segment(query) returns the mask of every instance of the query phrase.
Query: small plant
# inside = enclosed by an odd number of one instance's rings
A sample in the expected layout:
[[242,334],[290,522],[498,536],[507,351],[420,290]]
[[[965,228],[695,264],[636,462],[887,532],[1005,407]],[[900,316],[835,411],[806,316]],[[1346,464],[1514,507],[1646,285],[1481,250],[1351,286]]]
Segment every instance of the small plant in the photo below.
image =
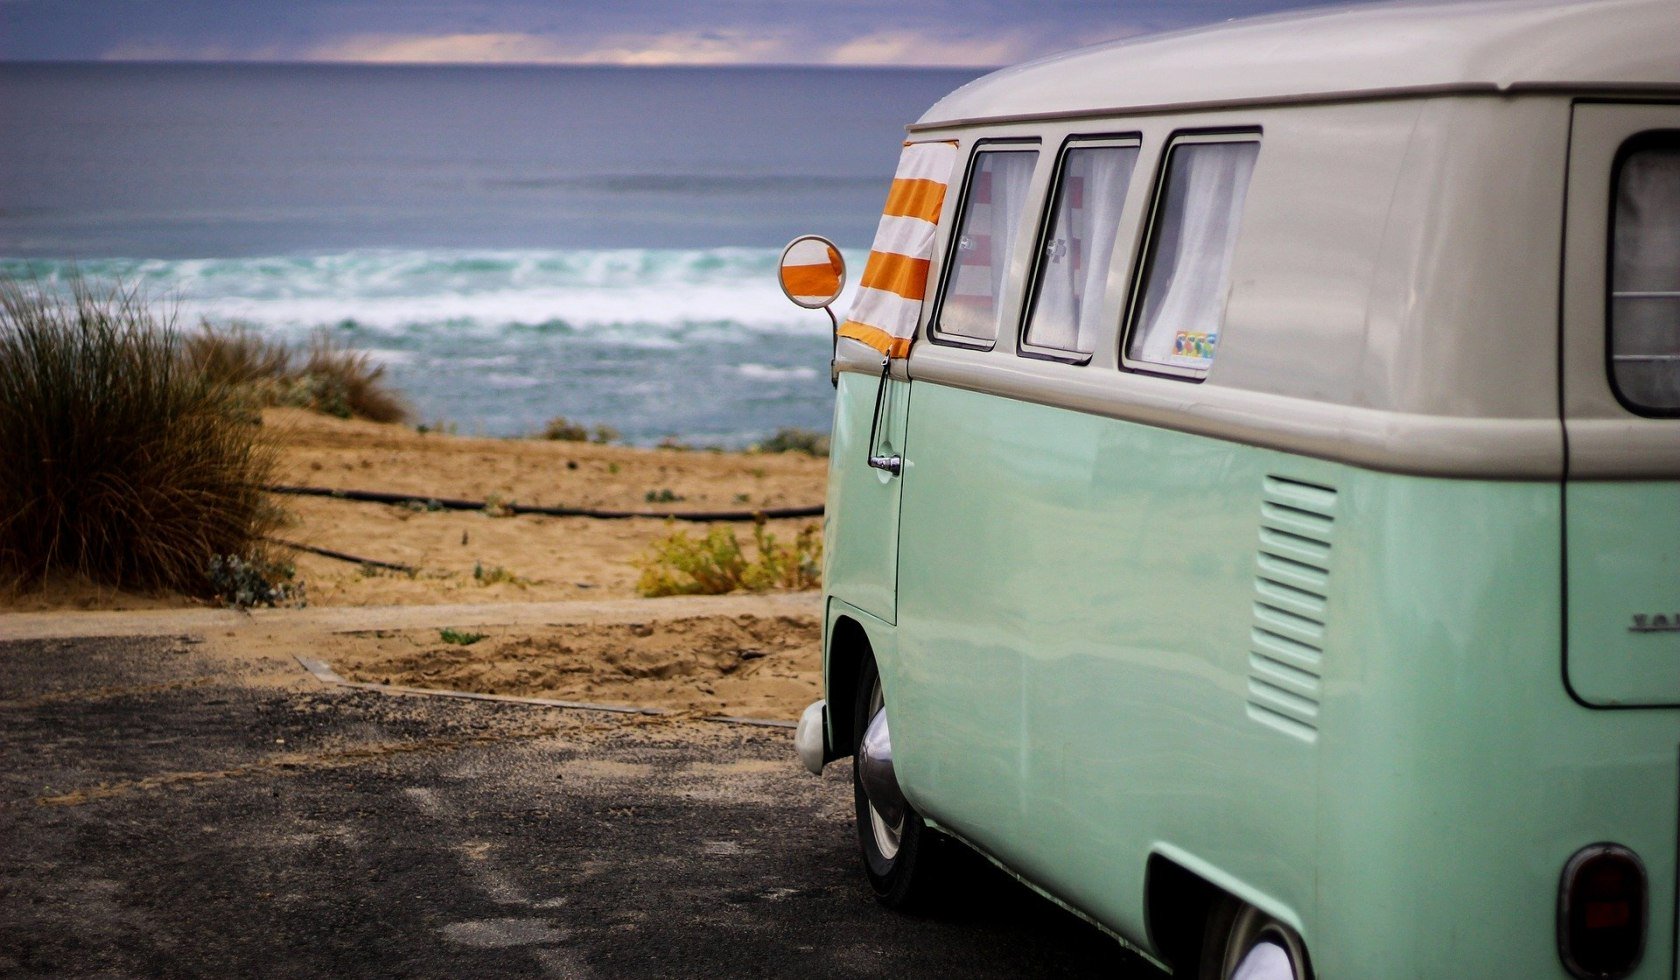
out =
[[766,453],[784,453],[795,452],[817,457],[828,457],[829,451],[830,437],[814,431],[798,428],[782,428],[755,447],[756,451]]
[[218,555],[211,558],[206,573],[217,599],[232,608],[275,607],[286,605],[302,606],[306,604],[303,585],[294,581],[296,569],[291,564],[274,561],[262,556],[244,558],[234,555]]
[[655,448],[662,450],[681,452],[691,451],[693,448],[691,445],[681,441],[674,435],[668,435],[660,440],[657,444]]
[[620,465],[616,462],[610,462],[608,465],[608,473],[614,475],[618,474],[620,471]]
[[669,503],[683,501],[685,497],[676,493],[669,488],[662,488],[656,491],[652,490],[647,491],[644,498],[647,503]]
[[455,423],[440,419],[428,424],[423,423],[416,426],[416,431],[420,436],[434,433],[444,435],[456,435],[457,427]]
[[473,572],[474,581],[483,586],[490,586],[500,584],[511,584],[522,588],[531,585],[530,581],[519,576],[501,566],[486,567],[475,561]]
[[493,518],[502,518],[514,516],[515,511],[515,501],[504,497],[498,493],[492,493],[487,496],[483,512],[486,516]]
[[582,423],[575,423],[562,416],[558,416],[549,420],[540,434],[541,438],[554,441],[591,442],[598,444],[606,444],[616,441],[620,434],[616,429],[599,423],[591,429]]
[[586,426],[580,423],[575,423],[562,416],[558,416],[549,420],[541,434],[541,438],[553,441],[584,442],[588,439],[588,430]]
[[781,544],[762,518],[755,522],[752,540],[755,556],[748,558],[733,528],[723,524],[712,527],[703,538],[695,538],[680,529],[652,546],[652,550],[637,563],[642,570],[637,589],[648,597],[687,594],[721,594],[741,589],[752,591],[811,589],[819,586],[822,555],[821,530],[815,523],[801,527],[791,544]]
[[460,631],[450,628],[445,628],[440,631],[440,639],[447,644],[462,646],[469,646],[487,638],[487,634],[474,632]]

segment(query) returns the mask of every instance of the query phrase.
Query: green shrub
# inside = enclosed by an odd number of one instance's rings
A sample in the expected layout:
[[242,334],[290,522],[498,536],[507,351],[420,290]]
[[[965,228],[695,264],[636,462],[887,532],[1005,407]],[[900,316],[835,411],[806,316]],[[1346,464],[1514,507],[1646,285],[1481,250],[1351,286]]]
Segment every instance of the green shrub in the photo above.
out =
[[445,628],[440,631],[440,638],[442,642],[452,645],[469,646],[487,638],[487,634],[467,631],[459,631],[452,628]]
[[295,568],[291,564],[260,557],[248,559],[233,555],[211,557],[207,573],[216,598],[230,607],[244,609],[260,606],[273,607],[285,605],[306,605],[303,584],[294,582]]
[[799,452],[815,457],[828,457],[830,437],[814,431],[798,428],[783,428],[776,431],[772,436],[755,446],[756,451],[767,453],[776,453]]
[[637,590],[649,597],[686,594],[722,594],[737,590],[764,591],[775,589],[801,590],[819,587],[822,547],[820,526],[811,523],[800,529],[792,544],[781,544],[762,519],[755,523],[752,539],[756,556],[748,558],[732,526],[715,525],[701,539],[679,530],[653,545],[651,551],[638,562],[641,571]]
[[0,278],[0,456],[7,470],[0,482],[0,574],[28,585],[62,573],[121,588],[166,588],[209,597],[217,592],[209,572],[215,555],[262,561],[262,539],[282,517],[261,489],[272,479],[275,451],[249,419],[234,388],[194,369],[182,352],[181,337],[168,320],[158,318],[134,290],[72,281],[67,297],[38,284]]

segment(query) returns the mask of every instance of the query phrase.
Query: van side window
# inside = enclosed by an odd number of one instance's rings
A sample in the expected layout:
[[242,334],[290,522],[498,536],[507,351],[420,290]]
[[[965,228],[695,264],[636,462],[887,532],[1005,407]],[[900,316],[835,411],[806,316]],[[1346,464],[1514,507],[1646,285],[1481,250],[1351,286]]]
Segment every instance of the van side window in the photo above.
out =
[[982,146],[974,155],[963,201],[960,222],[952,242],[949,264],[937,319],[936,335],[993,344],[999,333],[1001,312],[999,300],[1008,270],[1009,258],[1023,224],[1024,205],[1038,153],[1030,149],[988,149]]
[[1125,352],[1127,365],[1198,379],[1206,375],[1217,349],[1234,250],[1244,202],[1260,144],[1251,138],[1181,137],[1169,149],[1149,231],[1141,292],[1133,302],[1131,327]]
[[1612,383],[1621,400],[1636,411],[1659,415],[1680,415],[1680,133],[1635,138],[1634,149],[1623,156],[1617,169],[1611,247],[1610,345]]
[[1065,151],[1058,176],[1049,231],[1039,252],[1025,341],[1028,345],[1090,355],[1099,332],[1108,324],[1102,322],[1102,304],[1122,209],[1139,151],[1137,145],[1096,145],[1074,143]]

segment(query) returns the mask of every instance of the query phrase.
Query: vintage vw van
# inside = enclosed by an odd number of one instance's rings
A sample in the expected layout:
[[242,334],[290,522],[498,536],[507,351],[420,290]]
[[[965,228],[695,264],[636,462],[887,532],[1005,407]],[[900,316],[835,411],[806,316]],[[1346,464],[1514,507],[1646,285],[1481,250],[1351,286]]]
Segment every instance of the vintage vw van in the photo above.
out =
[[1174,971],[1214,977],[1674,977],[1680,794],[1680,5],[1673,0],[1517,1],[1369,6],[1256,20],[1085,49],[992,74],[952,93],[915,123],[852,318],[840,331],[826,544],[825,700],[808,711],[795,742],[811,767],[854,754],[859,836],[868,878],[888,905],[915,902],[938,878],[941,851],[960,841]]

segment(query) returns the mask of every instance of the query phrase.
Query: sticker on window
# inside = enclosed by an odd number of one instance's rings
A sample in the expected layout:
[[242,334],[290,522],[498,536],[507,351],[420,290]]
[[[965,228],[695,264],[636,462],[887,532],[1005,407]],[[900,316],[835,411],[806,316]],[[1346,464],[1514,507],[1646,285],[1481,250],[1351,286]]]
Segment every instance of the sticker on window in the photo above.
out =
[[1167,368],[1169,373],[1198,378],[1207,374],[1217,351],[1241,214],[1258,151],[1256,140],[1183,141],[1171,147],[1149,237],[1144,281],[1126,351],[1128,361]]

